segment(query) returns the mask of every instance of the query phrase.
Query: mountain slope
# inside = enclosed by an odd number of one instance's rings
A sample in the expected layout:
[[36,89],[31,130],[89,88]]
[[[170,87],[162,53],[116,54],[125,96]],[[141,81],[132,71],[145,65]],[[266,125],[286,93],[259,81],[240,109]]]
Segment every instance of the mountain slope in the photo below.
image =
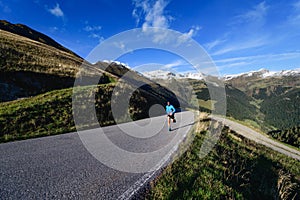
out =
[[179,96],[178,96],[168,89],[169,88],[164,87],[156,82],[151,80],[139,73],[130,69],[127,67],[117,62],[109,62],[111,63],[103,62],[99,62],[94,65],[101,69],[102,69],[114,75],[123,81],[124,81],[128,84],[136,86],[145,92],[147,92],[149,96],[151,96],[156,99],[157,99],[157,103],[161,104],[164,106],[168,100],[169,101],[173,103],[172,104],[176,107],[186,107],[187,105],[186,101]]
[[261,69],[257,71],[253,71],[237,74],[230,75],[226,75],[222,78],[227,81],[234,79],[246,79],[251,80],[259,78],[266,78],[275,77],[294,76],[300,76],[300,68],[296,68],[298,69],[290,70],[272,71],[270,71],[266,69]]
[[77,57],[79,57],[79,56],[75,54],[75,53],[64,47],[51,38],[35,30],[34,30],[27,26],[22,24],[13,24],[5,20],[0,20],[0,29],[5,31],[19,35],[45,44],[49,46],[51,46],[71,54]]
[[227,115],[239,120],[251,120],[255,121],[257,116],[257,112],[256,108],[252,103],[251,105],[252,98],[248,96],[243,92],[229,85],[226,85],[227,105]]
[[[279,72],[273,76],[264,76],[264,73],[270,73],[261,71],[257,72],[253,72],[251,75],[247,74],[248,75],[237,76],[225,82],[239,89],[249,96],[249,97],[253,98],[256,103],[259,110],[264,117],[263,121],[265,125],[270,125],[278,129],[286,129],[291,128],[295,126],[299,126],[300,118],[299,111],[300,103],[299,99],[300,93],[299,89],[300,87],[300,78],[298,70],[292,70],[288,71],[283,71]],[[264,130],[269,131],[273,129],[268,128],[264,128]]]
[[170,71],[156,70],[157,71],[144,72],[143,75],[151,79],[173,79],[171,78],[180,79],[189,79],[202,80],[204,79],[204,75],[201,73],[174,73]]
[[275,97],[266,99],[261,103],[261,110],[265,115],[265,122],[279,129],[288,129],[300,125],[300,88],[295,88]]
[[[225,87],[227,106],[226,115],[232,117],[233,117],[239,120],[255,120],[257,116],[257,108],[252,104],[253,98],[246,95],[245,93],[238,89],[232,86],[227,84]],[[194,80],[190,80],[190,82],[199,101],[200,111],[210,112],[216,105],[217,107],[219,102],[211,102],[210,94],[208,89],[204,81]],[[214,86],[209,86],[212,87],[216,87]],[[208,103],[208,106],[204,106],[207,105]]]
[[[0,78],[0,102],[14,100],[19,98],[32,96],[56,89],[72,87],[74,83],[75,77],[84,61],[83,59],[77,56],[69,50],[67,51],[58,49],[57,47],[42,43],[20,35],[2,30],[0,30],[0,69],[1,73]],[[88,76],[94,77],[104,72],[103,71],[94,67],[90,64],[85,62],[84,64],[89,67],[83,72]],[[115,77],[106,73],[108,77],[104,77],[99,83],[109,83],[109,77]]]
[[300,81],[299,74],[295,74],[282,76],[271,76],[263,77],[261,73],[257,72],[256,75],[254,72],[250,77],[249,74],[235,77],[225,81],[225,83],[227,83],[241,90],[242,91],[246,92],[246,94],[253,97],[257,99],[263,99],[279,95],[285,92],[290,89],[300,86]]

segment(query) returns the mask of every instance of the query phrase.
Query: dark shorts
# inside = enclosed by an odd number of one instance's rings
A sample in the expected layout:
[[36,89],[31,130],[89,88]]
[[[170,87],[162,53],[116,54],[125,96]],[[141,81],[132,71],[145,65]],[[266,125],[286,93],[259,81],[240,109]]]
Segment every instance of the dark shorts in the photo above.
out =
[[167,116],[170,117],[172,119],[174,119],[175,118],[174,113],[170,115]]

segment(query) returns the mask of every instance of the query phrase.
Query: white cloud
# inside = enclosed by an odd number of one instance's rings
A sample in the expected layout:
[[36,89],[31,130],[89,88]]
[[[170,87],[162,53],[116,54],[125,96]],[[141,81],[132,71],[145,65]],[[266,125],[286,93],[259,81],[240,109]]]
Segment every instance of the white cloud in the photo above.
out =
[[227,64],[220,66],[217,67],[224,69],[225,68],[239,67],[247,65],[250,65],[252,62],[251,61],[247,62],[243,61],[245,62],[239,62]]
[[132,16],[136,19],[136,26],[138,26],[143,17],[143,14],[150,9],[147,1],[137,0],[132,0],[132,2],[134,6],[134,8],[132,12]]
[[227,41],[224,39],[217,39],[213,41],[205,44],[203,45],[209,50],[210,50],[223,43]]
[[259,55],[251,56],[247,56],[237,57],[222,59],[213,61],[216,63],[227,63],[234,62],[239,61],[237,62],[248,60],[258,60],[270,59],[283,60],[293,58],[298,58],[300,56],[300,52],[288,52],[288,53],[270,54]]
[[103,28],[100,26],[94,26],[86,25],[84,28],[85,31],[89,32],[98,31],[99,31]]
[[220,55],[235,51],[249,49],[262,46],[268,43],[268,41],[263,37],[259,37],[261,38],[250,39],[246,41],[240,41],[235,43],[231,43],[231,44],[224,47],[212,53],[211,55]]
[[258,4],[259,5],[254,6],[254,8],[248,11],[243,14],[239,15],[235,17],[236,21],[235,21],[236,23],[259,22],[263,22],[267,13],[269,6],[266,5],[265,1],[262,2]]
[[98,39],[100,43],[105,39],[103,38],[105,37],[101,36],[100,32],[102,29],[102,27],[98,25],[89,25],[89,22],[87,21],[83,22],[85,23],[85,26],[83,28],[84,31],[88,32],[89,36],[88,34],[88,37],[96,39]]
[[202,28],[199,26],[193,26],[189,31],[183,34],[183,37],[187,38],[191,38],[197,35],[198,31]]
[[187,63],[182,60],[178,60],[174,61],[170,63],[164,65],[164,69],[172,69],[172,68],[181,66],[188,65],[188,63]]
[[123,50],[125,49],[125,45],[124,42],[115,42],[114,45],[119,48]]
[[[153,42],[156,43],[161,43],[165,41],[168,37],[168,34],[164,31],[161,29],[166,29],[170,27],[170,23],[173,19],[173,18],[165,13],[165,9],[168,4],[168,2],[164,0],[133,0],[134,8],[132,15],[136,20],[137,25],[141,24],[141,25],[143,32],[147,33],[153,36]],[[153,29],[148,29],[150,28],[155,28]]]
[[252,9],[247,11],[242,14],[235,16],[232,23],[230,23],[230,30],[226,34],[210,43],[206,44],[207,49],[210,50],[214,49],[214,51],[210,54],[214,56],[217,55],[222,55],[227,53],[256,48],[269,44],[271,42],[270,37],[271,33],[268,33],[264,27],[269,7],[264,1],[254,6]]
[[300,26],[300,0],[299,1],[293,4],[292,3],[292,8],[293,8],[289,17],[288,16],[288,21],[289,25],[296,26]]
[[198,32],[201,28],[200,26],[194,26],[187,32],[182,34],[177,40],[177,45],[179,45],[185,42],[186,42],[191,38],[196,36]]
[[[171,35],[162,29],[169,29],[172,20],[173,22],[174,18],[167,14],[165,10],[169,2],[165,0],[132,0],[134,7],[132,15],[136,20],[136,26],[141,25],[143,31],[153,35],[153,43],[163,43],[170,40]],[[201,28],[200,26],[192,26],[188,32],[184,33],[180,38],[176,38],[174,42],[180,44],[195,36]]]
[[300,52],[295,51],[297,52],[280,53],[276,54],[269,54],[259,55],[249,56],[235,57],[217,60],[214,60],[214,61],[220,70],[220,68],[224,69],[228,69],[234,67],[238,67],[247,66],[255,64],[256,66],[261,65],[265,63],[272,63],[281,61],[286,60],[298,58],[300,57]]
[[92,32],[89,36],[89,37],[94,38],[99,40],[99,44],[100,43],[103,41],[104,41],[104,37],[99,34],[93,33]]
[[63,17],[64,15],[64,14],[60,7],[58,3],[57,3],[55,7],[51,9],[48,9],[48,11],[52,14],[57,17]]
[[165,9],[168,4],[169,3],[164,0],[156,0],[155,2],[148,0],[133,0],[133,3],[135,7],[132,13],[133,16],[136,20],[137,25],[143,20],[142,28],[146,31],[147,28],[150,27],[165,28],[169,28],[170,24],[170,22],[173,18],[171,16],[165,15]]

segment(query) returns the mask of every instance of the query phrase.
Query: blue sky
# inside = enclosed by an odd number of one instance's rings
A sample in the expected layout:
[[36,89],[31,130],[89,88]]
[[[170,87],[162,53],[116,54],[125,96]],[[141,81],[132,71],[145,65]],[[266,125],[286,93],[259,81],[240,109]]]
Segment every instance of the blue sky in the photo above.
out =
[[[84,1],[72,0],[59,0],[55,1],[39,0],[0,0],[0,18],[15,23],[22,23],[53,38],[58,42],[85,58],[99,43],[120,32],[135,28],[148,27],[152,26],[176,30],[197,41],[207,52],[212,58],[221,74],[234,74],[264,68],[275,71],[279,70],[300,68],[300,0],[264,0],[249,0],[245,1],[237,0],[149,0],[142,1],[138,0],[88,0]],[[149,63],[158,63],[163,64],[176,71],[187,71],[191,70],[181,58],[166,52],[155,50],[144,50],[122,56],[119,60],[133,67]]]

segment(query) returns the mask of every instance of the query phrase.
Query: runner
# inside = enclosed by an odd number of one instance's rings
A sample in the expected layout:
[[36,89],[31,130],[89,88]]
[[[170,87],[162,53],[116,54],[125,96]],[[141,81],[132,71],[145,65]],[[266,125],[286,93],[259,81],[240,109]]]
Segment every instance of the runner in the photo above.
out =
[[176,110],[175,109],[173,106],[174,105],[171,105],[169,101],[167,103],[166,110],[168,121],[168,127],[169,131],[171,131],[171,127],[170,122],[171,124],[171,120],[172,118],[172,122],[175,123],[176,123],[176,120],[174,115]]

